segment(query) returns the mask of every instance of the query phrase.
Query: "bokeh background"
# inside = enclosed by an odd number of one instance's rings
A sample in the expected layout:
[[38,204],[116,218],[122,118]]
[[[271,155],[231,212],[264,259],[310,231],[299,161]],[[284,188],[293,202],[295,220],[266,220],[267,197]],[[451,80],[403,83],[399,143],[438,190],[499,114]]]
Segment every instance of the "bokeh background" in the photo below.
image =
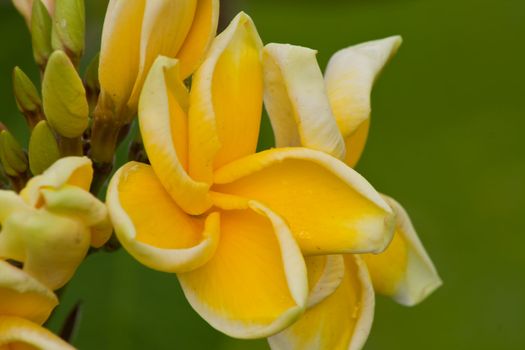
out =
[[[521,0],[323,0],[314,1],[246,0],[228,3],[231,14],[242,8],[253,17],[264,41],[293,43],[319,49],[318,59],[323,68],[333,52],[348,45],[396,34],[404,36],[402,49],[380,78],[373,92],[373,121],[368,145],[358,169],[376,188],[397,198],[408,210],[444,281],[444,286],[422,304],[414,308],[405,308],[378,296],[375,322],[366,349],[525,349],[525,136],[525,2]],[[83,319],[74,344],[82,349],[268,349],[265,341],[242,341],[230,339],[213,330],[193,312],[183,297],[175,276],[151,271],[138,264],[124,252],[114,254],[100,253],[88,258],[65,293],[63,301],[51,324],[56,331],[67,312],[79,298],[83,301]],[[0,118],[22,141],[27,142],[27,134],[11,93],[11,71],[18,64],[38,82],[38,73],[32,61],[29,35],[22,20],[6,0],[0,0]],[[88,0],[88,57],[97,51],[106,0]],[[271,146],[272,137],[266,120],[260,147]]]

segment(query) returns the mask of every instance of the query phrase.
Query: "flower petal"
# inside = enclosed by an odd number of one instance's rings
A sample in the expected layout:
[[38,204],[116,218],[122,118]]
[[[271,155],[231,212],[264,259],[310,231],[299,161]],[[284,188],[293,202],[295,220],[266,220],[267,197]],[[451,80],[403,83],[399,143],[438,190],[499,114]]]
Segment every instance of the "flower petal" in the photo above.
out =
[[47,320],[52,311],[58,304],[58,300],[54,293],[28,274],[4,261],[0,260],[0,315],[21,317],[36,323],[41,324]]
[[345,263],[342,255],[321,255],[319,256],[312,256],[305,258],[306,265],[307,267],[310,291],[307,304],[307,307],[310,308],[318,304],[334,293],[341,283],[345,273]]
[[58,188],[67,184],[78,187],[87,191],[89,190],[93,176],[93,172],[91,160],[86,157],[67,157],[58,160],[42,174],[31,179],[20,193],[21,196],[29,205],[34,207],[38,206],[41,199],[41,188]]
[[226,30],[214,40],[206,58],[193,77],[190,98],[189,125],[189,165],[190,175],[195,179],[211,183],[213,169],[241,157],[256,152],[262,107],[263,84],[261,56],[262,44],[252,20],[245,13],[240,13],[233,20]]
[[156,177],[151,167],[141,163],[132,162],[123,166],[114,176],[108,188],[107,203],[115,231],[121,243],[132,256],[148,267],[165,272],[183,272],[192,270],[206,263],[213,255],[217,247],[219,236],[219,219],[218,214],[210,214],[206,219],[190,216],[180,209],[165,190]]
[[345,153],[345,145],[333,115],[326,91],[322,73],[316,59],[316,51],[304,47],[281,44],[269,44],[264,49],[263,53],[265,88],[264,100],[272,125],[276,140],[276,147],[302,146],[325,152],[339,159],[344,159]]
[[140,52],[140,42],[142,23],[146,4],[146,0],[110,0],[104,21],[101,45],[99,69],[99,78],[101,89],[101,98],[105,106],[111,108],[118,116],[125,111],[139,72]]
[[307,296],[307,279],[304,261],[287,225],[281,218],[257,202],[249,201],[249,208],[242,210],[222,211],[221,216],[221,239],[215,255],[209,262],[199,269],[178,276],[184,292],[191,305],[206,321],[221,332],[237,338],[257,338],[276,333],[294,322],[303,312]]
[[78,267],[85,257],[89,248],[90,236],[88,229],[80,221],[53,214],[45,210],[37,210],[30,210],[13,212],[2,224],[2,231],[0,235],[0,259],[12,259],[24,263],[23,270],[54,291],[64,286],[72,277]]
[[[333,112],[340,130],[346,142],[346,161],[350,166],[354,166],[359,158],[364,147],[368,130],[368,124],[362,124],[368,121],[371,109],[370,102],[370,96],[374,82],[388,61],[394,56],[402,42],[401,36],[394,36],[384,39],[372,41],[349,47],[338,52],[331,58],[325,73],[326,86]],[[360,136],[351,138],[355,132],[361,132]]]
[[132,109],[137,105],[144,81],[155,59],[160,55],[175,58],[183,44],[192,24],[197,5],[197,0],[156,0],[154,1],[146,1],[142,26],[140,44],[140,62],[138,76],[129,101],[128,103]]
[[178,68],[178,61],[164,57],[159,57],[152,68],[145,83],[139,106],[139,121],[144,145],[153,168],[158,178],[172,198],[186,213],[198,215],[210,208],[211,204],[208,193],[209,187],[207,183],[195,181],[187,174],[187,123],[188,93],[180,78]]
[[269,342],[272,349],[277,350],[293,349],[298,350],[307,349],[328,350],[339,349],[358,350],[364,346],[372,325],[375,301],[373,288],[365,264],[356,256],[348,255],[344,258],[346,268],[344,277],[340,285],[334,293],[317,305],[307,310],[300,320],[284,331],[270,338]]
[[74,350],[74,348],[60,338],[49,331],[27,320],[18,317],[0,316],[0,349],[30,349],[53,350]]
[[185,78],[191,75],[199,65],[203,59],[212,41],[216,35],[219,15],[219,0],[198,0],[195,16],[190,30],[183,45],[179,51],[177,57],[181,63],[181,76]]
[[408,215],[401,205],[391,198],[384,196],[385,199],[397,215],[397,223],[396,232],[390,245],[383,253],[376,255],[369,254],[363,255],[364,260],[368,266],[376,292],[391,297],[402,305],[413,306],[423,300],[442,284],[441,280],[434,266],[417,235]]
[[216,170],[214,191],[238,196],[259,201],[271,208],[288,222],[303,252],[308,255],[348,253],[379,252],[385,249],[392,237],[394,226],[394,216],[389,206],[365,179],[352,169],[337,159],[322,152],[303,148],[280,148],[261,152],[241,159]]
[[27,210],[29,207],[23,200],[16,192],[8,190],[0,190],[0,226],[4,220],[8,218],[12,213],[21,210]]
[[91,234],[91,245],[96,248],[99,248],[109,240],[113,231],[107,208],[103,203],[90,193],[80,188],[73,186],[67,185],[57,190],[48,188],[42,189],[42,198],[45,204],[45,209],[56,214],[78,219],[85,225],[90,228]]

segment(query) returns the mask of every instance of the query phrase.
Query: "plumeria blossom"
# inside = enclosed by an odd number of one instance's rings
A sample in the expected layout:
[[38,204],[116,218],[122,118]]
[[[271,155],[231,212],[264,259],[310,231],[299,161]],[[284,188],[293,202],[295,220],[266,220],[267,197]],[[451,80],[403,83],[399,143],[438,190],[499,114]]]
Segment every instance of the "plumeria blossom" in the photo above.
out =
[[[298,319],[307,307],[326,297],[324,287],[333,286],[333,278],[320,267],[316,270],[318,281],[312,280],[313,266],[308,273],[303,257],[331,254],[382,252],[391,240],[395,223],[393,210],[364,178],[337,158],[321,151],[300,147],[279,148],[256,153],[264,88],[261,41],[251,19],[241,12],[213,42],[202,64],[194,74],[190,92],[182,82],[181,61],[164,57],[156,59],[145,82],[139,105],[139,125],[151,166],[131,161],[118,170],[108,186],[107,203],[117,236],[128,252],[145,265],[161,271],[177,273],[184,293],[195,310],[215,328],[231,336],[242,338],[257,338],[277,333]],[[336,257],[330,264],[341,279],[346,275],[340,272],[345,268],[359,271],[362,261]],[[318,285],[317,293],[308,293],[308,283]]]
[[0,260],[0,349],[20,349],[69,350],[74,349],[70,345],[40,326],[48,317],[58,303],[58,299],[53,292],[30,275],[5,261]]
[[[397,36],[349,47],[335,54],[329,62],[324,79],[316,60],[316,51],[307,48],[281,44],[268,44],[264,50],[265,104],[270,116],[278,147],[302,146],[322,151],[337,157],[353,167],[361,156],[368,134],[370,114],[370,95],[374,81],[401,44],[401,38]],[[383,196],[396,215],[396,228],[393,240],[385,252],[378,254],[365,254],[359,257],[347,255],[339,256],[337,266],[329,262],[337,258],[329,255],[322,260],[307,258],[311,295],[315,297],[320,284],[330,291],[321,295],[300,320],[288,329],[269,339],[272,349],[359,349],[364,345],[372,323],[374,308],[373,288],[378,293],[389,296],[404,305],[415,305],[441,285],[441,281],[418,237],[405,210],[393,199]]]
[[67,157],[59,160],[42,174],[31,179],[19,195],[12,191],[0,191],[0,259],[9,259],[23,263],[23,270],[54,291],[65,285],[71,278],[85,257],[90,246],[97,248],[106,243],[113,231],[106,206],[95,197],[88,192],[92,179],[93,172],[90,159],[83,157]]
[[98,109],[107,110],[118,116],[123,115],[129,118],[135,114],[144,79],[155,59],[159,55],[179,58],[182,78],[186,78],[194,71],[201,61],[216,33],[219,13],[219,0],[110,0],[104,22],[100,55],[99,74],[101,89],[101,97]]

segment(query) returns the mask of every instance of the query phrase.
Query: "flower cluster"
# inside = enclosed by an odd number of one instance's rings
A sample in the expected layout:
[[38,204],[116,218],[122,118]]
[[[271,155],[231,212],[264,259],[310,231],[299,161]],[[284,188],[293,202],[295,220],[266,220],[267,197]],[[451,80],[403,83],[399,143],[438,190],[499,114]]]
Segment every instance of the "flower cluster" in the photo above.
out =
[[[217,37],[219,0],[109,0],[100,52],[81,79],[77,68],[84,51],[84,12],[82,0],[13,0],[31,28],[35,60],[42,70],[42,98],[29,78],[17,67],[14,72],[15,98],[32,131],[27,154],[6,128],[0,125],[0,159],[7,189],[0,192],[0,345],[25,344],[42,349],[67,349],[72,347],[40,326],[59,302],[53,291],[66,285],[90,250],[105,246],[113,230],[121,245],[138,261],[153,269],[176,275],[192,308],[214,328],[234,338],[267,338],[272,349],[361,349],[373,323],[375,293],[388,296],[406,306],[416,305],[442,284],[403,207],[393,199],[376,191],[372,185],[353,169],[364,150],[370,123],[370,95],[376,78],[401,45],[401,38],[396,36],[352,46],[335,53],[323,75],[313,50],[299,46],[272,43],[264,45],[251,18],[241,11]],[[130,161],[119,168],[109,182],[105,205],[96,196],[113,168],[116,146],[123,142],[131,142]],[[277,147],[256,152],[263,106],[269,114]],[[125,136],[136,119],[141,131],[139,137],[130,141]]]

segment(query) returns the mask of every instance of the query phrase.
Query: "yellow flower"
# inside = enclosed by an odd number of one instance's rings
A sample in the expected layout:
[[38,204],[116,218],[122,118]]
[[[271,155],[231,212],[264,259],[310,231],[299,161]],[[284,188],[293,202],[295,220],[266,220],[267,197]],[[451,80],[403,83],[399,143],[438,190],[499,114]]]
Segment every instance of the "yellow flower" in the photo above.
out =
[[196,69],[215,35],[218,23],[219,7],[219,0],[111,0],[108,5],[103,30],[100,56],[99,77],[101,88],[101,98],[99,102],[99,109],[106,113],[112,113],[118,117],[131,118],[136,111],[138,100],[145,77],[157,56],[177,57],[180,61],[182,77],[186,78]]
[[[265,104],[270,116],[278,147],[302,146],[322,151],[339,158],[352,167],[356,164],[364,148],[369,129],[370,107],[370,95],[374,81],[401,44],[401,38],[397,36],[349,47],[335,54],[330,61],[324,77],[317,63],[314,50],[290,45],[268,44],[264,50]],[[374,304],[374,288],[376,292],[392,297],[401,304],[414,305],[422,300],[442,284],[431,261],[421,243],[404,209],[390,197],[382,196],[396,215],[396,228],[393,240],[385,252],[376,255],[366,254],[359,256],[346,255],[337,257],[307,258],[310,289],[310,308],[298,322],[283,332],[269,339],[272,349],[360,349],[365,343],[373,320]]]
[[253,338],[271,335],[283,329],[300,317],[306,307],[308,288],[307,273],[302,255],[379,252],[387,246],[393,233],[394,216],[390,207],[365,179],[338,159],[319,151],[296,147],[256,152],[263,98],[262,44],[254,24],[246,14],[240,13],[214,41],[204,61],[193,77],[190,93],[180,80],[179,61],[160,56],[154,64],[145,83],[139,106],[139,124],[151,165],[128,163],[115,174],[109,186],[107,202],[117,236],[128,252],[145,265],[161,271],[177,273],[185,295],[195,310],[215,328],[231,336],[242,338]]
[[50,332],[39,326],[49,317],[51,312],[59,302],[53,292],[23,271],[0,259],[0,348],[33,348],[47,350],[72,350],[71,346]]
[[11,191],[0,191],[0,259],[10,259],[23,263],[23,270],[54,291],[66,284],[71,278],[85,257],[90,246],[100,247],[109,239],[112,229],[106,206],[88,192],[92,177],[91,161],[84,157],[70,157],[60,159],[42,174],[31,179],[19,195]]

